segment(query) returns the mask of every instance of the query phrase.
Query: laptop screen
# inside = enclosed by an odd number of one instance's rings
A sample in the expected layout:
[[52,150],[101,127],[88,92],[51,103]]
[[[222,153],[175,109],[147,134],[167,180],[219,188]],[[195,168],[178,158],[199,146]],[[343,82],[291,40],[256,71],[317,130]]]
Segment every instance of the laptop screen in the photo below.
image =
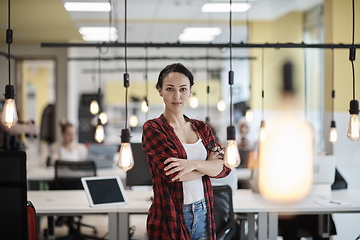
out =
[[119,177],[117,176],[110,176],[104,177],[100,176],[98,177],[83,177],[81,180],[83,184],[85,191],[91,207],[102,206],[106,206],[126,204],[127,202],[123,185]]

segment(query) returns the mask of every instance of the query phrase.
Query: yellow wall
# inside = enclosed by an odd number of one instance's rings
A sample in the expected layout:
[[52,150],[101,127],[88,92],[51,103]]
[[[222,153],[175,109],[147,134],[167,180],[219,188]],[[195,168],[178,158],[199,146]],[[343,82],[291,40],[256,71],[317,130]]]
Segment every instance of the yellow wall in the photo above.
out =
[[26,61],[23,61],[22,68],[22,109],[20,117],[20,120],[29,120],[26,114],[28,108],[27,107],[27,84],[30,83],[34,86],[36,90],[35,97],[35,111],[36,111],[35,115],[36,117],[35,122],[39,125],[41,122],[42,113],[45,108],[49,103],[49,80],[51,77],[51,70],[47,67],[37,67],[35,72],[32,71],[30,66],[28,65]]
[[[325,43],[333,43],[337,44],[342,43],[347,44],[351,44],[352,38],[352,5],[351,1],[331,0],[326,0],[324,3],[324,23]],[[349,103],[352,98],[352,72],[351,63],[349,60],[349,49],[334,49],[334,88],[336,92],[336,96],[334,102],[334,111],[348,111],[349,107]],[[332,86],[332,54],[330,49],[325,51],[325,92],[331,92]],[[360,24],[360,18],[355,15],[355,45],[360,42],[359,28]],[[359,51],[357,51],[357,57],[355,61],[355,77],[359,80],[360,66]],[[331,95],[327,94],[325,97],[325,111],[331,111]],[[356,99],[359,100],[360,90],[359,81],[356,82]],[[360,13],[360,5],[355,3],[355,14]]]
[[[281,90],[283,85],[282,66],[286,61],[290,61],[293,65],[293,85],[296,89],[297,95],[300,99],[304,96],[304,66],[303,49],[282,49],[264,48],[264,85],[265,99],[264,109],[278,109],[279,106],[278,102],[281,95]],[[298,12],[293,12],[273,21],[255,21],[250,23],[250,30],[249,43],[285,43],[287,42],[302,43],[302,36],[303,22],[302,13]],[[250,56],[256,57],[258,61],[251,61],[251,106],[255,109],[262,109],[262,104],[261,92],[262,86],[262,48],[250,48]]]
[[[125,102],[125,89],[122,82],[117,80],[118,81],[110,81],[106,82],[105,87],[105,102],[108,104],[114,104],[114,105]],[[199,101],[199,105],[206,105],[207,101],[207,95],[206,91],[207,87],[207,81],[197,81],[193,86],[193,92],[195,92],[197,97]],[[145,89],[146,86],[144,82],[135,81],[130,83],[130,86],[128,90],[129,102],[130,100],[130,96],[133,96],[142,99],[145,97],[146,90]],[[210,90],[210,96],[209,103],[214,106],[220,100],[221,88],[219,80],[209,80]],[[149,86],[148,95],[149,104],[162,104],[162,99],[155,88],[155,82],[149,82]]]

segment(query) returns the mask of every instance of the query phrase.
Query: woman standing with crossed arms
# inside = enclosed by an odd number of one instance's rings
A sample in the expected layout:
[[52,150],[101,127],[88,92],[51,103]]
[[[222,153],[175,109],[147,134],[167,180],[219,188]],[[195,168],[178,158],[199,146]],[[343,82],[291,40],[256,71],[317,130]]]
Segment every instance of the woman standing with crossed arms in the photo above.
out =
[[162,115],[155,119],[148,120],[143,126],[142,145],[148,161],[152,178],[154,198],[148,214],[147,223],[147,230],[150,240],[160,239],[187,240],[193,239],[202,240],[215,240],[216,232],[214,219],[212,186],[209,177],[219,178],[227,176],[232,170],[224,166],[223,151],[216,139],[209,126],[204,122],[189,118],[183,114],[184,109],[191,94],[194,82],[192,73],[180,63],[176,63],[166,66],[160,73],[156,87],[165,104],[165,109]]

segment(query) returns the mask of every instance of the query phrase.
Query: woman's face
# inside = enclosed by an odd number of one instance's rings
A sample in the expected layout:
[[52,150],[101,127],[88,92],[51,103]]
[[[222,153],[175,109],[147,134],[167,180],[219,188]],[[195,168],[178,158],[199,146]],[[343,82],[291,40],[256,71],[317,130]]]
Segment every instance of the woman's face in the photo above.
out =
[[73,142],[76,138],[77,137],[77,133],[75,127],[71,126],[72,127],[67,127],[64,133],[63,134],[63,139],[65,143],[69,143]]
[[163,78],[163,83],[162,88],[158,90],[160,95],[163,99],[166,109],[177,112],[182,111],[187,104],[188,99],[192,93],[189,80],[186,76],[181,73],[176,72],[172,72]]

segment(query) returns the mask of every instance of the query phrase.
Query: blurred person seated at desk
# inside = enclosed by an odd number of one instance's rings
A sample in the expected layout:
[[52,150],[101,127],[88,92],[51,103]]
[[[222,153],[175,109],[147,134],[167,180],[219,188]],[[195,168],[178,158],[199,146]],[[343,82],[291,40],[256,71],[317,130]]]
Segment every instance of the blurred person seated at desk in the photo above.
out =
[[86,146],[84,144],[76,142],[77,136],[77,129],[70,123],[65,120],[61,120],[60,123],[61,132],[63,141],[61,142],[56,142],[51,145],[50,161],[49,165],[53,166],[56,160],[77,161],[86,160],[88,151]]
[[[39,128],[35,125],[33,121],[29,121],[28,123],[16,123],[13,127],[9,128],[2,123],[2,121],[0,121],[0,146],[1,150],[22,150],[26,149],[24,144],[21,140],[19,135],[24,134],[26,134],[34,136],[38,136],[39,134]],[[0,120],[1,118],[2,112],[0,112]]]
[[254,144],[250,141],[249,136],[249,127],[248,122],[244,119],[246,118],[241,118],[238,122],[238,129],[240,137],[240,140],[238,140],[238,147],[240,155],[241,161],[241,162],[238,168],[253,168],[254,163],[249,160],[253,158]]

